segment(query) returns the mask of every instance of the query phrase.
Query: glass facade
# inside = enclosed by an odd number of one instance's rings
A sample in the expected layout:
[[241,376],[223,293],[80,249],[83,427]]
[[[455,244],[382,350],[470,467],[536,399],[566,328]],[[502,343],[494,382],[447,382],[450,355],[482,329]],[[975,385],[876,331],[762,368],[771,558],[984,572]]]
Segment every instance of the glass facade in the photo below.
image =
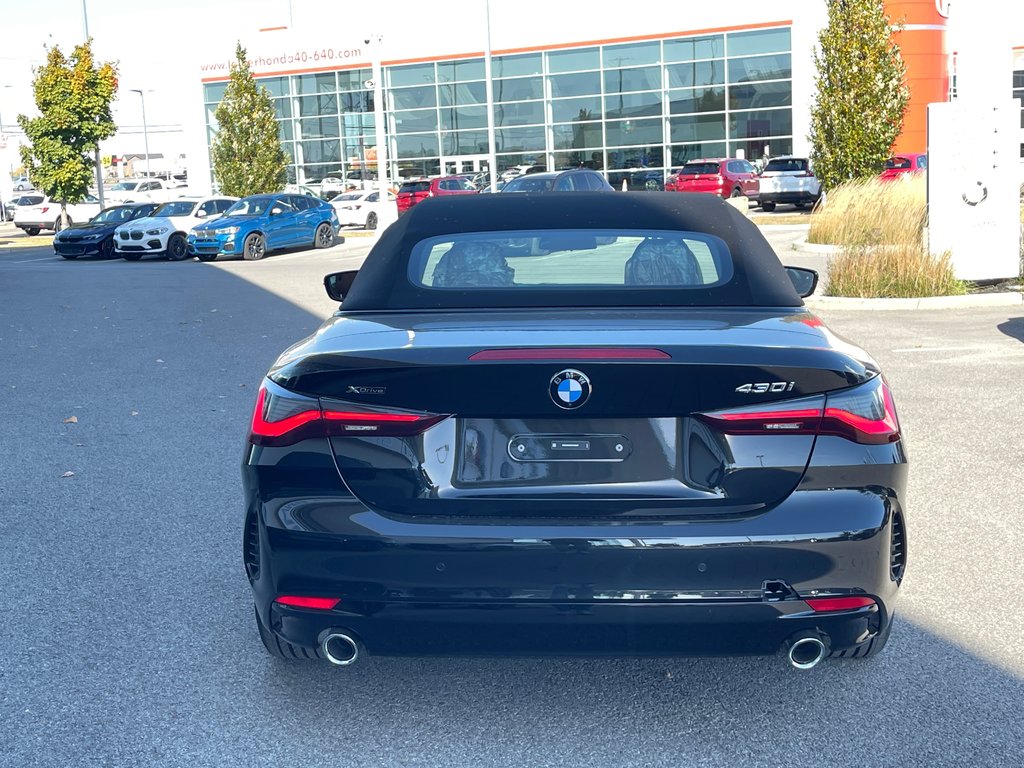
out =
[[[662,185],[666,174],[692,158],[734,156],[741,152],[750,160],[793,152],[791,33],[789,26],[497,56],[492,57],[493,103],[487,104],[484,59],[469,58],[390,66],[383,68],[388,159],[392,178],[482,168],[488,153],[488,114],[493,115],[497,169],[536,163],[551,170],[583,166],[603,171],[615,187],[651,188]],[[372,75],[367,68],[324,73],[258,79],[273,95],[286,151],[293,160],[288,178],[299,183],[334,176],[361,178],[356,171],[375,170],[373,92],[363,87]],[[215,131],[213,111],[224,90],[224,83],[206,85],[208,131]]]

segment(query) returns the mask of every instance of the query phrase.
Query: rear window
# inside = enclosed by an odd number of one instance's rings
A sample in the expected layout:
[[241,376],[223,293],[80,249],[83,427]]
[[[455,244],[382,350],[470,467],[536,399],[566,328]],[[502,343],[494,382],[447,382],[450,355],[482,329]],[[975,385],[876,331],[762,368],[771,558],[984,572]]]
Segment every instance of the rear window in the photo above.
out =
[[719,164],[716,162],[692,162],[683,166],[679,173],[681,175],[715,174],[719,174]]
[[421,181],[419,182],[408,182],[403,184],[399,190],[399,194],[406,193],[429,192],[430,184],[428,181]]
[[910,158],[904,157],[894,157],[887,160],[885,164],[885,169],[891,169],[904,170],[912,168],[912,162]]
[[521,292],[579,289],[585,291],[622,288],[689,289],[709,288],[727,283],[733,274],[731,255],[725,241],[708,234],[690,231],[584,230],[532,230],[455,234],[425,239],[414,246],[409,264],[409,277],[414,286],[441,290],[492,289]]
[[16,200],[16,206],[32,206],[40,204],[44,201],[42,196],[22,196]]
[[774,159],[769,161],[765,167],[764,171],[787,172],[804,172],[808,170],[809,164],[808,160],[800,158],[785,158],[783,159]]
[[502,192],[546,192],[551,190],[554,183],[554,178],[541,178],[525,176],[515,177],[503,187]]

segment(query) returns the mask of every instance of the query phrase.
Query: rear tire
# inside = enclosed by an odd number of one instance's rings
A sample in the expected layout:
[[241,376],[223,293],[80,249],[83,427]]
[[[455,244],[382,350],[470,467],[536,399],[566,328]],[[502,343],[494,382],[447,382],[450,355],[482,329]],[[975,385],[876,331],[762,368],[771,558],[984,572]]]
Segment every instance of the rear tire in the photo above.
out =
[[744,196],[742,189],[738,187],[735,187],[730,194],[730,198],[738,198]]
[[166,253],[169,260],[178,261],[185,260],[188,256],[188,250],[187,243],[184,236],[180,233],[173,233],[168,241]]
[[772,202],[762,202],[761,207],[764,212],[773,212],[776,207],[776,203]]
[[830,653],[830,658],[847,658],[866,659],[877,655],[884,649],[889,639],[894,621],[894,614],[890,619],[885,628],[870,640],[855,647],[844,651]]
[[258,233],[252,233],[246,237],[243,246],[243,258],[246,260],[260,260],[266,255],[266,248],[264,239],[262,235]]
[[323,249],[331,247],[334,243],[334,230],[330,223],[323,223],[317,227],[314,237],[314,248]]
[[115,244],[112,236],[101,242],[99,249],[99,256],[101,259],[108,260],[116,257],[115,248]]
[[40,233],[40,229],[35,227],[31,227],[24,230],[28,236],[35,236]]
[[315,660],[320,658],[318,650],[310,650],[290,643],[280,638],[265,626],[254,606],[254,612],[259,636],[265,648],[270,655],[279,659],[292,661],[297,660]]
[[378,223],[378,215],[374,212],[370,212],[367,217],[365,225],[365,230],[376,230]]

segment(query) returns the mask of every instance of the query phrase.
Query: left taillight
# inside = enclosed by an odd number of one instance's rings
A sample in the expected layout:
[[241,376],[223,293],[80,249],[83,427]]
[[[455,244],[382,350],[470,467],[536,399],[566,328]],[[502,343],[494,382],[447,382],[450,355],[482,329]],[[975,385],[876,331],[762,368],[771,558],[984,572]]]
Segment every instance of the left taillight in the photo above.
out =
[[265,380],[260,388],[253,414],[249,441],[255,445],[274,446],[288,446],[305,439],[326,437],[407,436],[418,434],[448,417],[447,415],[367,406],[357,403],[311,397],[293,393]]

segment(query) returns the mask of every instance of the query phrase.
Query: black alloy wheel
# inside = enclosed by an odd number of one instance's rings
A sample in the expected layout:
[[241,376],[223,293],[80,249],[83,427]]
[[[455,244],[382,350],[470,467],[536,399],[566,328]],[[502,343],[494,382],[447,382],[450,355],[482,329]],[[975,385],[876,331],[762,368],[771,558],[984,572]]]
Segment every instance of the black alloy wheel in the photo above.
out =
[[35,236],[39,234],[40,230],[39,228],[31,227],[24,230],[28,236]]
[[252,233],[246,237],[243,247],[243,256],[245,260],[261,260],[266,254],[266,250],[265,241],[262,234],[258,233]]
[[102,259],[107,260],[115,258],[115,245],[113,237],[109,237],[101,242],[99,248],[99,257]]
[[367,217],[365,225],[365,230],[376,230],[378,223],[378,217],[376,212],[370,212]]
[[314,243],[314,248],[328,248],[332,246],[334,242],[334,231],[332,226],[328,223],[322,223],[317,229],[315,234]]
[[175,261],[180,261],[188,258],[188,250],[187,243],[184,236],[180,233],[173,233],[168,241],[167,250],[167,259]]

